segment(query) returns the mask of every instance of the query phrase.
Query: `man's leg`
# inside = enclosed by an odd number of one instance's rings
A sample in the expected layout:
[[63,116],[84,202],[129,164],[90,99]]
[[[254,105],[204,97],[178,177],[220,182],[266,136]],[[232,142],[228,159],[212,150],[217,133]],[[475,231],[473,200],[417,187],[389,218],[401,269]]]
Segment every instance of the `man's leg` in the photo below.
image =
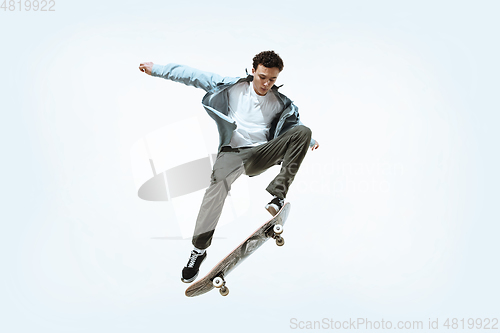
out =
[[223,209],[224,203],[232,184],[238,177],[244,173],[244,168],[240,153],[232,152],[220,152],[214,165],[210,184],[205,193],[199,212],[192,241],[193,245],[199,249],[205,249],[210,246],[213,234]]
[[301,125],[293,128],[276,138],[266,143],[252,149],[251,154],[245,164],[246,175],[255,175],[264,171],[282,161],[282,166],[279,174],[273,180],[266,189],[269,193],[280,199],[284,199],[293,180],[307,152],[311,138],[311,130],[305,126]]
[[181,281],[188,283],[193,281],[198,274],[200,265],[206,257],[206,253],[205,249],[210,246],[215,229],[223,209],[224,203],[232,183],[244,172],[244,166],[240,155],[244,155],[244,152],[237,153],[235,152],[220,152],[214,165],[210,184],[205,193],[199,212],[192,240],[194,248],[188,261],[182,272]]

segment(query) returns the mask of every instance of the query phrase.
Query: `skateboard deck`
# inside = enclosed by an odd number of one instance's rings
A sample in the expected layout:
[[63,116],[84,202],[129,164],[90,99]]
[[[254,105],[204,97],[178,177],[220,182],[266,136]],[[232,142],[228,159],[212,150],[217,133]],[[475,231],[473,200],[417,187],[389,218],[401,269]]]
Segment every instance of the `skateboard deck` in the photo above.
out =
[[277,246],[281,246],[285,243],[281,235],[283,230],[282,227],[287,218],[291,208],[290,204],[286,203],[282,208],[275,216],[265,223],[254,232],[224,258],[204,277],[195,282],[186,289],[185,296],[192,297],[202,295],[217,287],[222,295],[226,296],[229,291],[225,279],[228,274],[270,238],[275,238]]

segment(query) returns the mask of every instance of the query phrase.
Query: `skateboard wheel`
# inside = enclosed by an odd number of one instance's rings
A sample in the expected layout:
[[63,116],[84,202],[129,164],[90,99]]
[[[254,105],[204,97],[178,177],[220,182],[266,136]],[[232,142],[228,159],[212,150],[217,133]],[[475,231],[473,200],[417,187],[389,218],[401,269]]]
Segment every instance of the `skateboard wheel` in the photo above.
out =
[[224,284],[224,280],[220,277],[215,277],[217,278],[214,278],[213,282],[213,286],[217,288],[221,288]]
[[219,290],[220,294],[223,296],[227,296],[229,294],[229,290],[226,286],[222,286]]
[[283,226],[279,224],[275,224],[273,230],[276,235],[277,235],[281,234],[283,231]]
[[277,237],[276,240],[276,244],[279,246],[283,246],[285,242],[283,238],[281,237]]

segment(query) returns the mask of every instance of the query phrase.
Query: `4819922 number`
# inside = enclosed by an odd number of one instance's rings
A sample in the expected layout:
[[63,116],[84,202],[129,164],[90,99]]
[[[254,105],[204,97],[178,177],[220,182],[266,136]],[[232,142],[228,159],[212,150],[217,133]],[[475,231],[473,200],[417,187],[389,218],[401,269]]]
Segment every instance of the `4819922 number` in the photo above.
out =
[[483,319],[479,318],[475,319],[474,318],[464,319],[465,318],[460,319],[454,318],[453,319],[447,318],[443,326],[449,329],[498,329],[498,319],[496,318],[491,319],[487,318]]
[[12,0],[4,0],[0,8],[6,11],[24,11],[40,11],[46,12],[49,11],[55,11],[54,6],[55,8],[55,0],[23,0],[25,1],[19,0],[18,1]]

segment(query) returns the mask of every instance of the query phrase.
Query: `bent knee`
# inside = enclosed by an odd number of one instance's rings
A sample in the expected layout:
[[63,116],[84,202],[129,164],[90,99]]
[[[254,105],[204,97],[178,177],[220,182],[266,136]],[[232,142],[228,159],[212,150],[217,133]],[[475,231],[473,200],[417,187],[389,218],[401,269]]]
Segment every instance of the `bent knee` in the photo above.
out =
[[312,135],[312,132],[310,128],[304,125],[299,125],[293,128],[302,136],[309,137],[309,139]]

